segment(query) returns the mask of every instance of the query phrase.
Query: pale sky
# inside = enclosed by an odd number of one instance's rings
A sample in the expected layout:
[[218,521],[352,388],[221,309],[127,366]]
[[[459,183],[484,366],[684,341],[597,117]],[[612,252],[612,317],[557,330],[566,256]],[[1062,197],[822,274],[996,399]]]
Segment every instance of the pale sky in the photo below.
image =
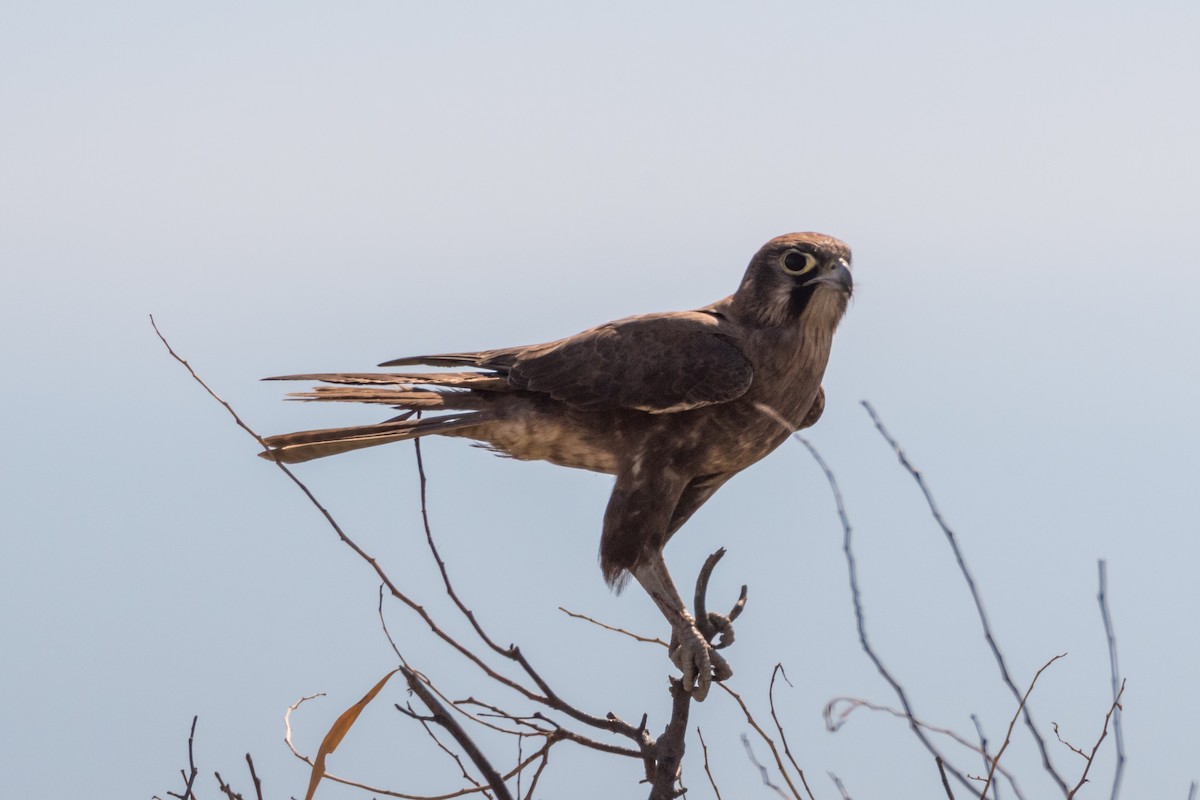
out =
[[[268,798],[303,796],[308,771],[283,748],[282,712],[301,695],[328,692],[295,715],[297,744],[312,753],[329,723],[395,664],[378,624],[374,576],[161,347],[146,319],[151,312],[178,350],[262,434],[375,420],[377,411],[287,404],[263,376],[304,371],[363,371],[388,357],[549,341],[618,316],[701,306],[733,291],[753,251],[778,233],[816,229],[852,245],[857,290],[826,375],[827,414],[809,436],[839,476],[853,525],[870,636],[925,720],[971,735],[973,712],[997,743],[1016,708],[1000,682],[945,540],[858,402],[870,399],[928,480],[974,571],[1018,684],[1060,652],[1030,700],[1059,768],[1076,777],[1083,760],[1053,740],[1052,721],[1074,745],[1092,746],[1110,701],[1108,656],[1095,596],[1097,558],[1108,559],[1110,600],[1124,677],[1125,798],[1183,798],[1200,773],[1200,581],[1198,225],[1200,218],[1200,8],[1194,3],[604,3],[46,3],[0,4],[0,264],[0,333],[5,343],[4,559],[0,559],[0,797],[142,797],[179,790],[189,723],[196,714],[200,797],[218,796],[213,769],[252,797],[242,755],[252,752]],[[836,798],[832,770],[855,799],[941,796],[935,767],[901,721],[860,711],[840,733],[825,732],[819,711],[835,695],[897,702],[858,646],[835,507],[821,473],[803,448],[790,444],[727,484],[669,545],[666,560],[684,584],[718,545],[730,550],[712,585],[715,599],[751,588],[730,656],[734,686],[764,720],[770,667],[782,661],[794,686],[776,693],[791,747],[818,798]],[[664,654],[565,618],[560,605],[648,635],[667,635],[661,615],[636,588],[616,597],[604,586],[595,558],[609,477],[507,460],[451,439],[425,445],[433,526],[459,588],[498,640],[515,642],[579,706],[663,726],[669,711]],[[297,469],[348,530],[417,599],[452,621],[422,537],[411,444],[342,456]],[[395,790],[438,793],[458,787],[457,771],[392,704],[407,701],[399,683],[388,689],[330,761],[330,770]],[[725,695],[693,708],[724,798],[771,797],[738,740],[749,728]],[[560,745],[538,797],[640,797],[639,767]],[[455,696],[492,692],[398,605],[386,606],[389,625],[415,663]],[[1004,758],[1029,798],[1057,796],[1023,731]],[[1109,739],[1081,797],[1108,798],[1114,761]],[[694,735],[684,775],[692,798],[711,798]],[[488,740],[495,763],[509,765],[516,749]],[[317,797],[364,797],[326,784]],[[965,770],[981,762],[946,743]]]

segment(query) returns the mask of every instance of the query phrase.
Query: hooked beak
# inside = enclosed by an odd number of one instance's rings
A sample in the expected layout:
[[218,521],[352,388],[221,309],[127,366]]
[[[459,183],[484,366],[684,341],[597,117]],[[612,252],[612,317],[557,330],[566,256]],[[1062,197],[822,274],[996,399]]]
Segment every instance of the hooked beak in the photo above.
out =
[[819,284],[828,285],[849,295],[853,292],[853,279],[845,259],[838,259],[836,267],[822,275],[805,282],[804,286]]

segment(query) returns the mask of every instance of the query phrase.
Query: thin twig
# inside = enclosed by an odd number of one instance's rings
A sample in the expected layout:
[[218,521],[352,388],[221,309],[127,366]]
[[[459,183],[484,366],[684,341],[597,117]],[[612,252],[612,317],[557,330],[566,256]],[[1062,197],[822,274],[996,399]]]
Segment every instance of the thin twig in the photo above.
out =
[[[1118,684],[1123,688],[1123,681],[1120,677],[1115,636],[1107,600],[1107,578],[1106,561],[1101,558],[1098,562],[1099,584],[1097,599],[1100,607],[1109,653],[1111,682],[1114,705],[1118,699],[1121,689]],[[1116,758],[1116,762],[1110,796],[1110,800],[1117,800],[1122,779],[1126,759],[1121,722],[1122,709],[1117,705],[1112,719]]]
[[721,794],[710,767],[707,744],[705,742],[701,728],[698,725],[696,729],[702,747],[703,761],[704,769],[717,800],[722,800]]
[[198,715],[193,717],[188,738],[188,754],[189,770],[187,774],[183,776],[185,779],[185,786],[183,792],[179,794],[168,792],[169,795],[186,800],[195,800],[195,795],[193,792],[193,785],[198,773],[194,758],[194,742],[195,732],[198,720]]
[[[999,668],[1002,680],[1016,699],[1021,699],[1021,692],[1011,678],[1003,655],[995,639],[973,576],[967,566],[958,544],[956,536],[943,517],[920,471],[914,467],[903,450],[887,429],[871,404],[864,400],[862,404],[882,436],[892,449],[901,464],[915,480],[924,497],[934,519],[943,532],[952,550],[961,573],[967,585],[981,623],[985,639]],[[1045,741],[1034,722],[1027,706],[1022,702],[1025,722],[1041,754],[1044,767],[1065,795],[1069,792],[1066,782],[1053,765]]]
[[[787,783],[793,797],[797,800],[803,800],[786,769],[782,758],[773,740],[767,734],[751,713],[740,695],[723,683],[718,685],[737,702],[745,717],[747,722],[768,747],[771,752],[777,768]],[[752,758],[752,761],[764,771],[764,782],[771,785],[766,779],[765,768]],[[748,739],[743,733],[743,740],[748,752],[752,754],[748,743]],[[812,793],[805,781],[804,786],[809,795],[810,800],[813,800]]]
[[830,771],[827,773],[835,785],[844,800],[852,800],[852,799],[846,788],[840,778],[834,773]]
[[781,663],[777,663],[773,669],[768,692],[770,713],[783,746],[785,755],[799,776],[802,783],[810,798],[812,798],[812,792],[807,782],[804,770],[800,768],[792,754],[782,725],[776,713],[774,698],[775,679],[778,674],[788,685],[792,686]]
[[1107,735],[1109,722],[1120,709],[1120,699],[1124,689],[1124,681],[1106,714],[1101,734],[1087,758],[1087,763],[1078,783],[1069,793],[1068,799],[1073,798],[1086,782],[1088,773],[1093,763],[1098,750]]
[[[979,751],[982,755],[984,763],[985,770],[989,768],[990,762],[987,745],[988,743],[978,716],[972,713],[970,716],[976,730],[979,741]],[[999,800],[998,781],[992,788],[993,800]],[[987,797],[981,797],[981,800],[987,800]]]
[[1052,728],[1059,742],[1072,751],[1076,753],[1086,760],[1088,756],[1083,750],[1071,744],[1062,738],[1058,723],[1052,721]]
[[1007,729],[1005,740],[993,760],[983,789],[980,793],[980,797],[985,796],[988,789],[992,782],[1000,759],[1010,743],[1012,732],[1017,720],[1021,717],[1021,713],[1025,706],[1028,698],[1041,675],[1049,666],[1059,659],[1065,657],[1066,652],[1053,657],[1037,671],[1027,690],[1021,698],[1017,709]]
[[430,726],[430,720],[426,718],[418,718],[418,722],[433,741],[445,754],[454,761],[464,779],[476,787],[481,788],[484,795],[490,798],[492,796],[487,787],[483,787],[467,770],[460,756],[443,743]]
[[[786,800],[788,796],[781,787],[771,781],[769,772],[765,766],[759,762],[754,753],[748,736],[744,732],[740,737],[748,758],[755,767],[759,770],[761,779],[764,785],[771,789],[778,795]],[[793,793],[793,798],[798,796]]]
[[244,800],[241,794],[234,791],[231,786],[222,779],[219,772],[214,772],[218,785],[219,790],[224,793],[229,800]]
[[646,643],[657,644],[664,647],[669,647],[668,643],[657,637],[648,637],[637,634],[624,629],[606,624],[586,615],[571,611],[559,605],[559,610],[566,614],[570,617],[591,623],[606,630],[625,635],[639,642]]

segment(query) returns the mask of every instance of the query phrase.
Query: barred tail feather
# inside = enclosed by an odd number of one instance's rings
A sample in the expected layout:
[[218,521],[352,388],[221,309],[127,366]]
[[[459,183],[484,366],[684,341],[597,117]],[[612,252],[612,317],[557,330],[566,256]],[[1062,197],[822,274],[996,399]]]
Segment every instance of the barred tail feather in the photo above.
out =
[[298,463],[350,451],[433,434],[442,434],[479,425],[490,420],[491,415],[479,412],[420,419],[393,420],[379,424],[297,432],[269,437],[264,440],[269,449],[259,454],[262,458],[289,463]]

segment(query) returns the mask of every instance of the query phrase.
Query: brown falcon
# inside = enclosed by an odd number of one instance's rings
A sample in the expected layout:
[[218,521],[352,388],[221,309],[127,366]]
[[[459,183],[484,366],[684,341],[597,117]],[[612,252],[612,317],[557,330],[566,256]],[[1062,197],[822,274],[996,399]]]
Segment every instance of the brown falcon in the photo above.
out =
[[[720,681],[732,672],[698,630],[664,564],[663,549],[670,537],[728,479],[773,451],[793,431],[815,424],[825,406],[822,382],[834,334],[852,293],[849,247],[835,238],[815,233],[793,233],[772,239],[755,254],[735,294],[695,311],[640,315],[605,324],[564,339],[538,345],[395,359],[380,365],[476,368],[463,371],[420,373],[344,373],[283,376],[274,380],[314,380],[329,384],[295,396],[308,400],[377,403],[405,412],[376,425],[308,431],[270,437],[264,457],[294,463],[371,446],[434,434],[474,439],[505,455],[615,475],[615,484],[604,518],[599,557],[605,580],[617,588],[632,574],[654,600],[673,628],[671,658],[683,673],[684,685],[702,700],[714,675]],[[450,413],[413,418],[413,411]]]

